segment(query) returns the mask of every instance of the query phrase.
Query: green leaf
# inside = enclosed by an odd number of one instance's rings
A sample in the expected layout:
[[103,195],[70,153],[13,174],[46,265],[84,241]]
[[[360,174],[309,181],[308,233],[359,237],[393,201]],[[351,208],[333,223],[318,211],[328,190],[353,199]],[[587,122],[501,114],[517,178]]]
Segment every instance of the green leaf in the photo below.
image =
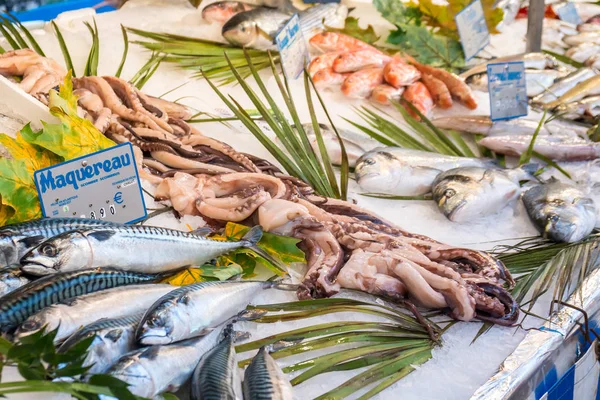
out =
[[124,49],[121,61],[117,70],[115,74],[116,77],[120,77],[123,68],[127,57],[128,52],[129,42],[126,29],[122,24],[121,27],[123,37],[124,45]]
[[12,19],[19,27],[24,34],[25,34],[34,50],[41,56],[45,56],[45,54],[38,43],[30,32],[20,21],[17,17],[10,13],[7,13]]
[[519,166],[529,163],[531,159],[533,152],[535,141],[545,121],[547,111],[545,110],[543,114],[533,135],[529,145],[527,151],[522,154],[519,159]]
[[16,213],[6,222],[10,224],[40,218],[42,215],[36,188],[32,176],[28,171],[28,167],[26,162],[21,160],[11,160],[4,158],[0,160],[0,192],[2,195],[2,202],[13,209]]
[[60,30],[57,24],[53,21],[50,21],[53,27],[59,43],[65,62],[67,69],[71,71],[73,77],[76,77],[75,69],[74,69],[71,57],[68,48]]
[[360,28],[358,18],[352,17],[347,17],[345,21],[344,29],[338,29],[329,27],[325,27],[327,31],[340,33],[354,37],[362,41],[372,45],[379,40],[380,37],[377,35],[372,25],[369,24],[366,29]]
[[98,74],[97,70],[99,59],[99,55],[100,47],[99,42],[98,29],[94,18],[94,28],[87,22],[83,22],[88,29],[92,37],[92,44],[89,51],[88,58],[84,70],[84,76],[97,76]]
[[[12,34],[14,39],[18,44],[19,48],[24,49],[29,47],[25,40],[23,38],[10,20],[0,15],[0,24],[1,24],[9,30]],[[11,45],[12,47],[12,42]]]
[[576,68],[583,68],[585,64],[576,61],[562,54],[560,54],[547,50],[542,50],[542,52],[552,56],[561,62],[572,66]]

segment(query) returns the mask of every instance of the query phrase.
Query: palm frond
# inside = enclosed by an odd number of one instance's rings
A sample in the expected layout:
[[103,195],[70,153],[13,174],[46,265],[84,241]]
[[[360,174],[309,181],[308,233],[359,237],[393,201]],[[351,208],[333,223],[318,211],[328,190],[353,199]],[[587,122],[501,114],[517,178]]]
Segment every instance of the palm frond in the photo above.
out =
[[122,35],[123,35],[124,47],[123,55],[118,68],[115,74],[116,77],[120,77],[123,68],[128,54],[129,42],[127,34],[127,31],[123,25],[121,25]]
[[93,28],[88,22],[83,22],[88,29],[92,37],[92,44],[89,51],[88,58],[84,70],[84,76],[94,76],[98,75],[99,52],[100,50],[99,37],[97,25],[95,19]]
[[63,36],[57,24],[53,21],[50,21],[53,27],[59,43],[60,48],[64,58],[67,69],[71,71],[73,77],[76,77],[76,74],[69,51]]
[[10,13],[6,14],[12,19],[14,24],[16,24],[27,38],[30,44],[36,53],[41,54],[39,55],[45,56],[45,54],[38,43],[30,32],[20,21],[17,17]]

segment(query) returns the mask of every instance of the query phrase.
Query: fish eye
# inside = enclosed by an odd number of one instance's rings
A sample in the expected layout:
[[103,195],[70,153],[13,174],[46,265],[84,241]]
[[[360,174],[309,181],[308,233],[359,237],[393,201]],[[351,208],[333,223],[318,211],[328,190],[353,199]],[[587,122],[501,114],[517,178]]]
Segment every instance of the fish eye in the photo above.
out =
[[147,322],[148,326],[151,327],[161,327],[164,323],[164,322],[160,316],[154,316],[150,318],[149,318]]
[[550,215],[549,214],[548,219],[549,221],[555,223],[559,221],[560,217],[558,215],[554,214]]
[[40,250],[41,254],[45,256],[52,257],[56,256],[57,252],[57,250],[55,246],[51,244],[45,244]]
[[453,197],[456,193],[457,192],[453,189],[446,189],[444,192],[444,197],[449,198]]
[[375,160],[368,158],[370,159],[367,159],[363,162],[367,165],[373,165],[377,162]]

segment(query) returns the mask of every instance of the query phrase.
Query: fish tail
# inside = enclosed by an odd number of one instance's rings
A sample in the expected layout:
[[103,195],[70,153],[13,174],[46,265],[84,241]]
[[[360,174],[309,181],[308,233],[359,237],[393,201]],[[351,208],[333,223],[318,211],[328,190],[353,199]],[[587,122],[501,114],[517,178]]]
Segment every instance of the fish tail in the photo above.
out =
[[250,245],[252,246],[248,246],[248,248],[271,264],[276,268],[282,272],[286,274],[287,274],[287,267],[280,261],[261,248],[256,245]]
[[257,225],[253,227],[243,236],[242,240],[248,242],[249,246],[247,247],[257,246],[255,245],[259,242],[263,235],[263,230],[261,226]]

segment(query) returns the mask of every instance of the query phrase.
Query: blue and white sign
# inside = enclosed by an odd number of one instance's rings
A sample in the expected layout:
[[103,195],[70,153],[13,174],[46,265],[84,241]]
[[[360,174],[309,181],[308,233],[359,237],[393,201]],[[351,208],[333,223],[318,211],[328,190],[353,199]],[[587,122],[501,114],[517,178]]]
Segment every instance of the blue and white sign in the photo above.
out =
[[528,101],[526,87],[526,80],[525,67],[523,62],[508,62],[506,63],[488,64],[487,68],[488,80],[488,88],[490,99],[490,106],[491,118],[493,121],[510,119],[527,115],[528,111]]
[[288,79],[297,79],[302,72],[309,59],[309,55],[307,45],[302,33],[300,26],[298,14],[294,14],[279,32],[276,36],[276,42],[280,57],[282,66],[285,74]]
[[581,24],[583,22],[576,8],[575,4],[571,2],[568,2],[563,5],[559,7],[556,11],[560,19],[563,21],[577,25]]
[[455,18],[456,23],[466,61],[471,59],[490,43],[490,37],[481,2],[480,0],[475,0],[458,13]]
[[122,223],[131,223],[145,218],[147,214],[132,146],[129,142],[43,169],[35,172],[34,178],[41,204],[42,212],[45,217],[76,217],[98,219]]

